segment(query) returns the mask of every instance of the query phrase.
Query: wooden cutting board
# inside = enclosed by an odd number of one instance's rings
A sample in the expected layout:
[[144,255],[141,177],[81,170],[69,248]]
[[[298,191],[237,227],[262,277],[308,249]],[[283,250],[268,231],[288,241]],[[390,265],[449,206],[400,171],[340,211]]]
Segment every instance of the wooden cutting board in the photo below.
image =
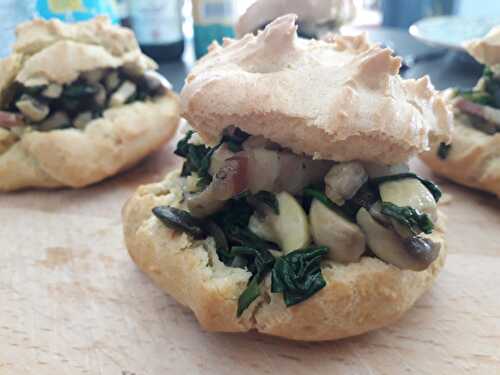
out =
[[[500,374],[500,201],[488,195],[468,190],[438,179],[451,201],[442,208],[448,216],[449,255],[446,266],[432,290],[397,324],[362,336],[334,342],[318,343],[292,342],[256,334],[218,334],[202,332],[191,313],[159,290],[132,263],[124,247],[122,236],[120,210],[125,201],[138,185],[158,180],[178,162],[172,155],[170,145],[128,173],[84,190],[36,191],[0,195],[0,374],[72,374],[154,375],[159,374],[339,374]],[[430,174],[418,161],[415,168],[425,177]]]

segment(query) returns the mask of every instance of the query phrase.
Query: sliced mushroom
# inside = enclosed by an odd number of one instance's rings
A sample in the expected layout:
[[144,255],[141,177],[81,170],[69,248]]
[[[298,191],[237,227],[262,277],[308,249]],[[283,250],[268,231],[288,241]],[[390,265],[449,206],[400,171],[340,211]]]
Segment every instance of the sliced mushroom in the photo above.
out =
[[112,95],[110,99],[110,107],[117,107],[125,104],[136,92],[136,86],[133,82],[129,81],[124,81],[116,91]]
[[65,128],[71,126],[71,122],[68,115],[64,112],[60,111],[57,111],[49,117],[38,126],[38,130],[43,131],[47,131],[57,129]]
[[267,150],[263,148],[258,148],[256,149],[250,149],[244,152],[248,155],[248,188],[252,193],[256,193],[262,190],[269,191],[275,191],[275,183],[279,176],[281,171],[280,156],[276,151]]
[[368,177],[361,163],[353,161],[349,162],[345,162],[336,164],[329,170],[324,179],[325,183],[325,194],[335,203],[340,206],[353,197],[362,185],[367,181]]
[[246,168],[247,162],[247,158],[236,155],[224,161],[224,164],[213,177],[211,182],[204,190],[189,197],[187,201],[188,208],[193,215],[197,217],[205,217],[218,211],[223,206],[225,201],[238,194],[246,190],[247,182]]
[[[297,195],[301,194],[306,187],[310,185],[321,183],[325,175],[331,167],[333,163],[328,160],[316,160],[304,155],[301,156],[285,151],[278,152],[279,160],[279,175],[276,181],[273,191],[287,191],[292,194]],[[262,169],[260,173],[262,175]]]
[[15,104],[18,109],[30,120],[34,122],[39,122],[46,118],[49,113],[49,107],[36,99],[28,95],[24,94]]
[[332,210],[317,200],[313,200],[309,215],[311,227],[311,233],[315,244],[328,247],[329,251],[326,257],[338,262],[348,263],[358,261],[360,257],[365,251],[365,236],[359,227],[338,213]]
[[105,85],[107,90],[109,91],[113,91],[117,89],[120,84],[120,79],[119,75],[117,71],[113,71],[107,75],[105,79]]
[[100,82],[103,78],[105,73],[104,69],[94,69],[94,70],[83,72],[81,74],[85,81],[86,81],[90,84],[96,84]]
[[219,200],[215,197],[215,194],[213,190],[205,189],[204,191],[191,195],[187,200],[187,205],[190,212],[194,217],[203,218],[215,213],[223,208],[225,201]]
[[435,222],[437,218],[437,207],[435,199],[428,189],[417,179],[413,178],[407,178],[403,179],[395,180],[385,182],[379,185],[379,191],[383,202],[389,202],[401,207],[408,206],[418,210],[421,212],[428,214],[432,221]]
[[249,224],[249,229],[258,236],[264,240],[276,243],[278,242],[276,234],[273,229],[266,220],[266,216],[262,216],[255,214],[250,217]]
[[51,99],[55,99],[60,97],[63,91],[63,89],[62,85],[51,83],[43,90],[41,94],[45,97]]
[[[276,194],[279,206],[279,216],[269,210],[261,221],[258,217],[251,219],[249,229],[260,235],[265,239],[275,242],[279,245],[284,254],[305,247],[310,244],[311,238],[309,225],[307,216],[303,209],[293,196],[286,192]],[[256,220],[260,220],[260,223],[257,224]]]
[[404,163],[392,165],[386,165],[368,162],[364,162],[363,165],[370,179],[386,176],[390,176],[409,172],[409,168],[407,164]]
[[[215,176],[218,171],[222,168],[226,160],[234,156],[234,153],[229,150],[226,144],[223,144],[214,152],[210,160],[210,166],[209,171],[210,175]],[[197,136],[197,133],[195,133],[190,140],[191,145],[196,143],[191,143],[191,139],[195,136]],[[199,136],[194,140],[199,141],[196,139],[200,138]]]
[[103,107],[104,107],[106,103],[107,95],[106,90],[103,85],[99,84],[96,84],[97,91],[95,95],[94,96],[94,100],[97,106],[102,108]]
[[414,236],[403,240],[403,243],[408,252],[415,258],[419,259],[423,264],[431,264],[439,255],[440,248],[440,244],[434,242],[428,238],[418,236]]
[[73,122],[74,127],[80,129],[84,129],[85,127],[93,118],[92,112],[88,111],[80,113],[78,116],[76,116]]
[[380,259],[401,269],[408,269],[418,271],[425,270],[432,262],[437,257],[436,252],[440,252],[438,246],[430,245],[427,241],[403,239],[396,234],[393,230],[386,228],[377,222],[369,213],[366,209],[361,208],[356,215],[356,220],[365,235],[368,246]]

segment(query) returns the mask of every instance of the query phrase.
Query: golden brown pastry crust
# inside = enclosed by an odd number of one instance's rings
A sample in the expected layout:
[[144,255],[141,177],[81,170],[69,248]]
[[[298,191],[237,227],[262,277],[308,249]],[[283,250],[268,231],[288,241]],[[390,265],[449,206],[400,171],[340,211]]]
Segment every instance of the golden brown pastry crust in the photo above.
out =
[[433,171],[463,185],[474,188],[490,192],[500,197],[500,133],[493,135],[489,135],[482,132],[469,126],[462,124],[459,120],[455,119],[455,125],[452,135],[453,139],[448,156],[444,160],[438,157],[437,152],[439,144],[434,145],[431,150],[420,155],[420,157]]
[[133,165],[166,142],[175,132],[179,119],[179,107],[177,95],[170,93],[165,96],[149,102],[137,102],[124,106],[106,110],[101,118],[96,119],[89,123],[84,130],[74,129],[65,129],[46,132],[33,131],[22,136],[20,140],[0,155],[0,191],[9,191],[32,187],[54,188],[67,186],[77,188],[97,182],[115,174]]
[[210,331],[241,332],[252,330],[296,340],[316,341],[337,339],[360,334],[392,323],[399,319],[431,285],[443,265],[446,255],[446,250],[442,228],[437,228],[432,235],[433,240],[441,244],[441,255],[427,270],[420,272],[398,269],[375,258],[363,257],[361,262],[345,265],[326,260],[322,264],[322,271],[327,283],[323,289],[301,304],[286,308],[281,294],[270,293],[270,278],[266,278],[261,297],[252,303],[238,320],[236,316],[237,301],[251,274],[242,269],[225,267],[216,257],[212,239],[194,242],[185,234],[172,231],[163,225],[151,212],[152,208],[159,205],[171,205],[183,208],[181,202],[182,194],[178,171],[170,174],[160,183],[141,186],[123,209],[124,234],[127,247],[132,258],[140,268],[164,290],[179,302],[192,310],[203,328]]
[[[32,131],[23,133],[18,141],[8,147],[0,146],[0,191],[8,191],[32,187],[82,187],[99,181],[131,166],[159,147],[173,135],[179,122],[179,101],[176,94],[168,92],[163,96],[143,102],[137,102],[106,110],[101,117],[93,120],[82,130],[71,128],[44,132]],[[141,52],[131,30],[114,26],[105,18],[99,17],[90,21],[73,24],[65,24],[57,20],[36,20],[20,25],[16,31],[17,37],[13,54],[0,62],[0,107],[9,100],[8,91],[14,81],[30,86],[56,82],[62,84],[72,82],[83,72],[101,68],[124,68],[139,74],[156,67],[155,63]]]
[[[431,150],[420,155],[421,159],[435,172],[463,185],[493,193],[500,197],[500,133],[490,135],[465,124],[461,122],[459,117],[454,115],[454,128],[452,132],[452,141],[450,151],[445,159],[441,159],[437,153],[439,142],[434,143]],[[494,27],[483,39],[472,40],[466,43],[465,47],[472,56],[481,63],[491,66],[496,70],[495,65],[500,64],[500,27]],[[453,108],[453,97],[452,90],[446,90],[443,94],[444,98],[450,101]],[[459,110],[455,108],[456,114],[459,114]]]
[[362,160],[390,164],[406,161],[411,155],[429,148],[429,139],[439,138],[447,141],[451,123],[451,114],[426,77],[419,80],[402,80],[399,75],[400,59],[392,56],[392,51],[368,43],[364,37],[350,37],[332,36],[323,41],[299,39],[296,34],[295,16],[289,15],[277,19],[256,36],[248,35],[239,40],[225,39],[223,46],[213,45],[209,54],[199,61],[188,77],[181,95],[182,114],[208,143],[214,143],[226,126],[234,125],[253,135],[261,135],[300,154],[305,153],[317,158],[338,160]]
[[[56,19],[48,21],[39,19],[24,23],[18,26],[16,30],[16,41],[13,47],[15,55],[22,55],[22,62],[16,75],[16,80],[28,86],[45,84],[50,81],[62,84],[70,82],[77,78],[80,72],[101,68],[111,68],[122,67],[138,73],[157,68],[157,64],[141,52],[132,30],[112,25],[106,17],[98,17],[88,21],[71,24],[64,23]],[[0,91],[4,90],[5,86],[0,84]],[[0,83],[4,82],[0,77]]]

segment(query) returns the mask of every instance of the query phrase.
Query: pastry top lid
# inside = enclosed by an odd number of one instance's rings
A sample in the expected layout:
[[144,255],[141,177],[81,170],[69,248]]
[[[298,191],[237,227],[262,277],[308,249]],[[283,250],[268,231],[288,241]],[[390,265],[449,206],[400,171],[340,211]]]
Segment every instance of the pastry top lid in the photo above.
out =
[[44,85],[50,82],[62,84],[72,82],[82,72],[100,68],[112,68],[123,67],[134,72],[140,73],[157,67],[156,63],[141,52],[133,32],[129,29],[114,25],[105,17],[97,17],[91,20],[72,24],[64,23],[57,19],[49,20],[38,19],[20,24],[16,30],[16,41],[13,47],[13,54],[0,62],[0,91],[4,90],[14,80],[28,86]]
[[249,34],[238,40],[226,39],[222,46],[213,43],[208,54],[198,62],[187,79],[181,95],[183,115],[208,143],[215,142],[227,126],[234,125],[253,135],[261,135],[298,153],[308,154],[316,158],[338,160],[367,160],[387,164],[405,161],[412,155],[428,149],[430,141],[440,140],[448,141],[452,120],[451,114],[427,77],[416,80],[403,80],[399,75],[400,59],[392,56],[392,51],[369,43],[365,36],[347,37],[332,35],[323,40],[305,40],[296,36],[296,15],[286,15],[275,20],[256,36]]

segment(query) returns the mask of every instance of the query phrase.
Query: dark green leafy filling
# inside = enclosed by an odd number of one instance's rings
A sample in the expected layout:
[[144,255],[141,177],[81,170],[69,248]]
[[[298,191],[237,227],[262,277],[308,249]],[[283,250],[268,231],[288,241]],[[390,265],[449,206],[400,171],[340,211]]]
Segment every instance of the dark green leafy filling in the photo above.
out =
[[196,172],[199,178],[197,186],[202,189],[209,185],[212,180],[212,177],[209,172],[212,153],[213,154],[217,148],[210,148],[202,144],[200,145],[196,145],[189,143],[189,141],[194,133],[193,131],[188,131],[183,139],[178,142],[176,149],[173,153],[185,159],[182,167],[181,176],[186,177]]
[[406,207],[401,207],[389,202],[382,202],[382,208],[381,212],[385,215],[395,220],[401,224],[405,225],[415,236],[422,232],[428,234],[432,233],[433,229],[433,224],[427,214],[419,212],[419,211],[411,207],[405,206]]
[[[157,85],[152,85],[150,80],[142,76],[138,76],[132,75],[121,69],[107,70],[100,81],[93,83],[89,83],[83,78],[79,78],[73,82],[62,86],[62,91],[60,95],[56,97],[49,97],[43,93],[48,86],[44,85],[27,87],[16,82],[9,90],[10,97],[9,104],[7,104],[5,110],[14,113],[19,113],[16,103],[24,97],[30,100],[37,105],[47,106],[49,110],[48,114],[43,120],[35,121],[25,118],[25,122],[28,123],[36,129],[42,131],[65,128],[72,126],[75,120],[78,115],[86,112],[90,114],[92,120],[101,116],[104,110],[109,107],[109,100],[112,95],[124,81],[129,81],[134,83],[136,88],[133,94],[126,99],[126,104],[136,101],[144,101],[162,95],[164,91]],[[67,121],[59,122],[53,127],[43,123],[57,112],[61,112],[67,115]],[[116,87],[112,89],[105,89],[105,81],[107,76],[112,73],[117,74],[118,79],[118,83]],[[100,99],[98,99],[98,93],[100,89],[104,90]]]
[[283,293],[285,303],[288,307],[302,302],[310,297],[323,288],[326,284],[321,271],[321,260],[328,252],[328,247],[312,247],[291,252],[277,259],[272,272],[272,278],[271,291],[274,293]]
[[486,66],[484,69],[482,77],[484,80],[484,91],[459,91],[459,95],[468,100],[477,104],[490,106],[496,108],[500,108],[500,79],[496,77],[490,67]]
[[[216,213],[204,219],[196,219],[186,211],[165,207],[157,207],[152,212],[169,227],[186,232],[197,239],[205,238],[211,236],[214,240],[218,258],[227,266],[245,268],[252,274],[247,286],[238,299],[237,317],[241,315],[250,304],[261,295],[261,282],[271,272],[271,292],[282,293],[286,305],[291,306],[308,299],[327,284],[321,272],[321,259],[329,252],[327,247],[313,247],[298,249],[276,259],[270,250],[280,250],[277,245],[261,238],[248,228],[250,219],[258,207],[266,206],[276,214],[280,212],[279,205],[274,193],[263,191],[253,195],[246,191],[226,201],[223,208]],[[354,221],[357,211],[362,207],[369,210],[380,198],[377,186],[383,182],[405,178],[416,178],[425,185],[437,202],[441,196],[439,188],[431,182],[419,177],[411,172],[368,180],[344,206],[338,206],[329,199],[324,192],[324,186],[320,185],[307,187],[300,198],[307,213],[314,198],[329,208],[338,212]],[[193,145],[188,142],[194,133],[190,131],[178,144],[175,153],[185,159],[182,171],[182,177],[195,173],[199,176],[203,187],[209,184],[212,178],[209,172],[211,155],[225,142],[234,153],[240,151],[248,135],[236,129],[229,133],[225,133],[220,143],[212,148],[202,145]],[[390,203],[382,202],[382,214],[406,226],[414,233],[431,233],[433,226],[428,216],[410,207],[399,207]]]
[[202,220],[193,217],[186,211],[166,206],[154,207],[153,212],[164,224],[170,228],[184,232],[196,239],[203,239],[210,235],[214,238],[217,254],[220,260],[228,266],[246,267],[252,275],[246,288],[239,298],[238,303],[237,316],[241,315],[244,310],[260,295],[260,284],[267,274],[273,270],[273,281],[272,292],[278,292],[282,290],[287,307],[309,298],[326,284],[321,274],[319,259],[329,251],[325,248],[314,248],[295,251],[276,260],[269,250],[279,250],[277,245],[262,239],[247,228],[250,217],[254,212],[253,208],[247,201],[249,195],[229,200],[224,209],[208,218]]
[[257,249],[245,246],[236,246],[231,249],[232,255],[252,259],[252,275],[246,288],[240,296],[238,301],[237,316],[239,317],[243,312],[254,300],[260,296],[260,284],[267,274],[272,270],[275,263],[275,258],[269,251],[264,249],[258,250]]
[[237,128],[224,133],[220,143],[213,147],[209,147],[203,144],[195,145],[188,142],[194,133],[191,129],[178,143],[174,153],[179,156],[185,159],[181,173],[182,177],[188,176],[195,172],[199,178],[197,186],[202,190],[212,182],[212,177],[209,172],[210,168],[211,158],[215,151],[223,144],[227,144],[229,150],[235,153],[242,150],[242,144],[250,135]]

